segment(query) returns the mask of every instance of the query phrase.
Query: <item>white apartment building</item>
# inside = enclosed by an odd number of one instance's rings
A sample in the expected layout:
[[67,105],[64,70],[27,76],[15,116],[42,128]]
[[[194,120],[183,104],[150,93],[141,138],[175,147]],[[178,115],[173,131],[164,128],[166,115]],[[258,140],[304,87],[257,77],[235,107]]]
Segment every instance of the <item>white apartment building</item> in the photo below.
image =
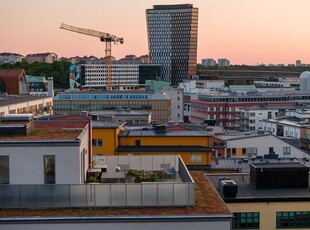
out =
[[218,66],[222,67],[226,66],[230,66],[230,61],[228,59],[224,58],[220,58],[219,60],[218,58]]
[[202,65],[205,66],[215,66],[217,64],[215,60],[210,58],[205,58],[207,59],[202,59],[201,62]]
[[[121,89],[126,89],[128,87],[132,89],[139,85],[139,64],[112,64],[112,85],[117,87]],[[85,87],[102,87],[106,86],[106,64],[81,64],[81,84]]]
[[[184,112],[184,103],[183,96],[184,98],[184,93],[183,89],[179,88],[168,88],[160,90],[160,92],[168,97],[171,101],[171,116],[170,121],[179,122],[183,122]],[[156,92],[154,93],[159,93],[157,92]]]
[[220,135],[215,137],[225,142],[227,146],[224,153],[225,158],[242,158],[263,157],[268,154],[272,153],[276,154],[278,158],[296,158],[301,159],[305,157],[309,158],[309,155],[305,152],[288,143],[273,135],[267,132],[262,131],[254,132],[246,132],[234,134],[226,135]]
[[13,53],[3,52],[5,53],[0,53],[0,63],[8,63],[13,64],[17,62],[21,62],[23,58],[25,58],[24,56],[19,54]]
[[287,110],[288,111],[294,111],[299,108],[301,107],[297,105],[260,105],[258,106],[241,107],[239,110],[240,110],[239,118],[240,116],[239,125],[239,130],[243,131],[247,131],[263,129],[264,127],[264,120],[267,119],[274,119],[276,118],[285,116]]

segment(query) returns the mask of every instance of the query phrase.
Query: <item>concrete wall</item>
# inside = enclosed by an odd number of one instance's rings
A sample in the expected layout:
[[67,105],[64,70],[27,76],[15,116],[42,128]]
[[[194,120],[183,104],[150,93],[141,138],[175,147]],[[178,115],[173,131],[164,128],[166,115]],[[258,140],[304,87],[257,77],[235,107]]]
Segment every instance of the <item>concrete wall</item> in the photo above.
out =
[[112,222],[100,223],[91,223],[83,221],[79,223],[55,223],[54,221],[50,221],[46,223],[34,223],[8,224],[0,224],[0,228],[8,230],[39,230],[43,229],[50,230],[57,230],[61,229],[72,230],[96,230],[98,229],[103,230],[107,229],[108,230],[112,229],[115,230],[147,230],[161,230],[165,229],[174,230],[202,229],[214,230],[213,229],[227,230],[231,229],[231,224],[229,220],[207,221],[197,221],[193,220],[189,222],[178,222],[176,219],[175,222],[164,222],[166,221],[158,222],[146,222],[141,220],[140,222],[120,222],[117,219]]

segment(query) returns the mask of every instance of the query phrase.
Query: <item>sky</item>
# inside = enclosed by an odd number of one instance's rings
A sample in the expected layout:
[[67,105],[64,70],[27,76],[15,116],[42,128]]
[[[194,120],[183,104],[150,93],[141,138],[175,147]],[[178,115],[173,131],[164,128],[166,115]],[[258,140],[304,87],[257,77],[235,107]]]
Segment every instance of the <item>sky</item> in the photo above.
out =
[[112,34],[124,38],[124,44],[112,46],[112,55],[118,59],[128,54],[133,54],[137,56],[148,54],[147,34],[145,10],[157,4],[182,4],[189,3],[199,8],[198,35],[198,48],[197,63],[203,58],[228,58],[232,64],[285,64],[294,63],[298,59],[305,63],[310,63],[310,31],[309,27],[310,17],[310,0],[172,0],[0,0],[0,52],[12,52],[24,55],[29,53],[48,52],[55,52],[60,57],[92,55],[99,57],[103,57],[105,53],[105,45],[96,38],[59,29],[61,22],[80,27],[92,29]]

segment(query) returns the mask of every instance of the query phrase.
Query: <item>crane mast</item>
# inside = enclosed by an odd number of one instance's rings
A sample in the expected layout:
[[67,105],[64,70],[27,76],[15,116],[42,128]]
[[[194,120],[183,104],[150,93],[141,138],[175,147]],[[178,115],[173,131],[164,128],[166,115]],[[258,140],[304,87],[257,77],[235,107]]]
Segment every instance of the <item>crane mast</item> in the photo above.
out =
[[122,44],[124,43],[124,39],[110,34],[94,30],[83,28],[81,28],[63,23],[62,23],[60,27],[60,29],[62,29],[82,34],[86,35],[100,38],[100,41],[106,43],[105,51],[106,67],[106,88],[107,90],[111,90],[113,89],[112,82],[112,42],[114,42],[114,44],[118,44],[118,43]]

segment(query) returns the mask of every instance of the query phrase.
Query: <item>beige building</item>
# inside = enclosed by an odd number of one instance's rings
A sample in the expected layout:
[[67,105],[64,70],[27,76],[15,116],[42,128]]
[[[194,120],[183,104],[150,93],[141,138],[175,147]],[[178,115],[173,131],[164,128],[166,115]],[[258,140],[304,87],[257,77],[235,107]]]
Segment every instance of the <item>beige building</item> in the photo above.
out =
[[57,55],[54,53],[37,53],[35,54],[28,54],[25,59],[26,59],[26,61],[30,64],[34,62],[38,62],[53,63],[55,61],[57,61]]
[[45,114],[52,114],[53,99],[52,97],[42,96],[8,96],[6,97],[1,97],[0,104],[0,118],[4,115],[13,114],[32,113],[36,115]]

